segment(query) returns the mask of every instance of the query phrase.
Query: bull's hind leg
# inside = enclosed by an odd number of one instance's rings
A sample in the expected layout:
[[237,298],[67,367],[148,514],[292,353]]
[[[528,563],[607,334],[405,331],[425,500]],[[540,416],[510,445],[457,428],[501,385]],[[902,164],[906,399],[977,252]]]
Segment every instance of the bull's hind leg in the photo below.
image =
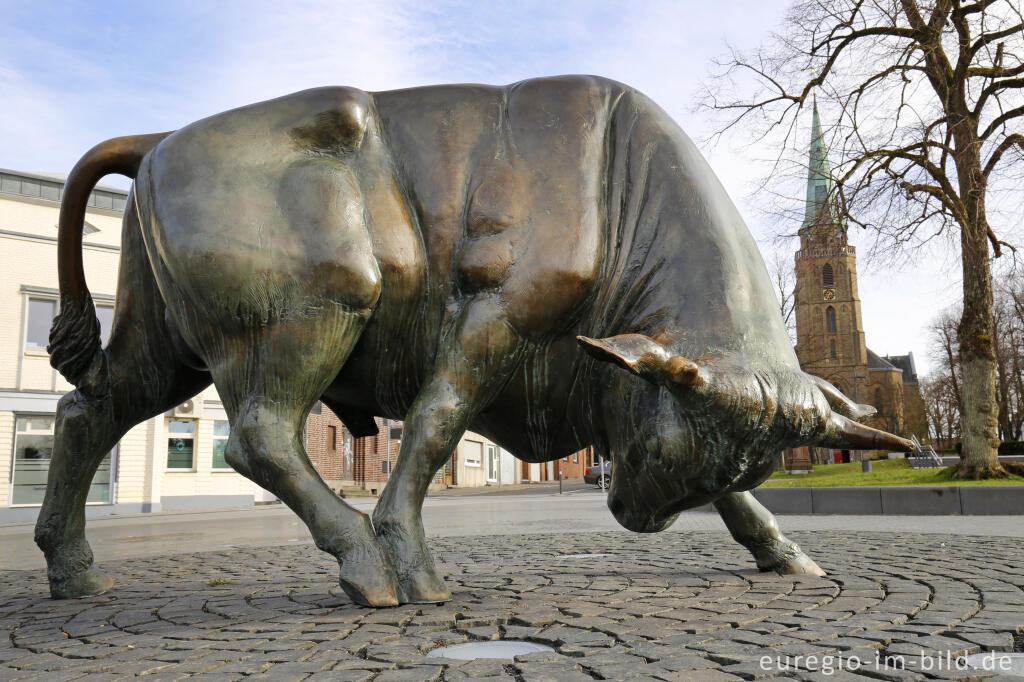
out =
[[35,540],[46,556],[51,595],[55,598],[76,598],[101,594],[114,584],[94,563],[93,553],[85,535],[85,505],[91,483],[100,462],[130,428],[190,398],[210,383],[208,378],[174,363],[168,355],[163,367],[139,366],[131,359],[111,358],[112,372],[134,369],[147,372],[151,380],[157,375],[168,385],[152,394],[147,391],[154,385],[114,385],[107,394],[98,396],[77,390],[65,395],[58,404],[47,488],[35,529]]
[[403,601],[417,603],[444,601],[452,595],[438,574],[426,543],[421,513],[424,498],[434,475],[450,456],[473,418],[490,400],[496,386],[500,386],[516,360],[519,340],[505,319],[501,304],[496,297],[482,297],[469,304],[442,345],[433,371],[413,403],[404,421],[401,449],[394,471],[374,511],[374,526],[381,539],[389,548],[397,574]]
[[113,582],[93,564],[93,553],[85,537],[85,504],[91,482],[99,463],[124,434],[135,425],[195,395],[210,383],[208,375],[183,365],[168,342],[163,303],[158,294],[143,248],[133,207],[125,216],[118,300],[110,341],[94,365],[93,373],[80,382],[79,388],[65,395],[58,404],[46,494],[36,523],[35,540],[46,556],[51,595],[55,598],[74,598],[103,593]]
[[310,409],[344,363],[366,319],[366,313],[347,312],[331,306],[321,316],[256,329],[249,338],[228,340],[213,365],[214,380],[230,418],[231,433],[225,454],[230,466],[276,495],[306,523],[318,547],[336,557],[340,565],[340,585],[353,600],[363,605],[386,606],[398,604],[394,576],[366,515],[349,506],[329,488],[310,463],[302,441],[303,426]]
[[822,576],[826,573],[801,550],[799,546],[781,533],[775,516],[755,499],[751,492],[728,493],[713,503],[734,539],[749,550],[755,558],[757,567],[763,571],[774,571],[780,574],[809,574]]

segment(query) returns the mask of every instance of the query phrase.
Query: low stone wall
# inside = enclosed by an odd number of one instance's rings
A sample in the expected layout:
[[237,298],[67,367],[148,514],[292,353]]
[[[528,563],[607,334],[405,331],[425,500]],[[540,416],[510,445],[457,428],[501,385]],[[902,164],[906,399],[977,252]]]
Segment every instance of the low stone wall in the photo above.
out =
[[1024,515],[1024,485],[984,485],[980,486],[954,486],[828,487],[758,488],[752,492],[763,505],[775,514],[942,515]]

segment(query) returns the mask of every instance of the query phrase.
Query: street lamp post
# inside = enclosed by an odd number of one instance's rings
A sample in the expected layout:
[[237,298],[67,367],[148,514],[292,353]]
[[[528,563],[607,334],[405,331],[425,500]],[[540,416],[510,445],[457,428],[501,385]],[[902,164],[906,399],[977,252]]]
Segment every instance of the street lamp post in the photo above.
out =
[[387,438],[386,442],[387,464],[387,473],[386,480],[390,480],[391,468],[392,470],[391,453],[392,420],[390,418],[386,420],[387,426]]
[[[859,374],[856,366],[853,371],[854,402],[859,403],[859,388],[858,379],[867,379],[867,374]],[[854,461],[862,460],[862,455],[860,450],[855,450],[856,456]]]

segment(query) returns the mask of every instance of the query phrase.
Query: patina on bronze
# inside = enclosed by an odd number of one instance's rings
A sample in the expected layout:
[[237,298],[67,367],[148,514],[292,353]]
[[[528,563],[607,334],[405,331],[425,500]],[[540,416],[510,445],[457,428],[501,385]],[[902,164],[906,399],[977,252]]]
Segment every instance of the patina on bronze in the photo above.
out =
[[[591,445],[615,463],[607,504],[622,526],[642,533],[664,530],[683,509],[714,502],[734,537],[751,550],[760,568],[785,573],[821,573],[816,564],[780,533],[773,516],[747,492],[767,478],[783,447],[801,445],[909,450],[909,442],[852,421],[870,411],[799,369],[757,247],[728,196],[692,142],[660,108],[632,88],[600,78],[569,76],[526,81],[507,87],[456,85],[373,93],[340,87],[309,90],[210,117],[170,134],[121,138],[102,143],[86,154],[68,177],[59,231],[61,310],[51,334],[52,363],[78,388],[60,401],[47,493],[36,528],[36,541],[46,554],[53,597],[77,597],[104,592],[112,583],[95,565],[84,535],[84,500],[97,463],[129,428],[215,384],[230,418],[227,463],[281,498],[308,526],[319,547],[339,559],[341,585],[357,603],[379,606],[450,598],[425,542],[420,509],[429,484],[467,428],[484,434],[528,462],[546,462]],[[311,467],[300,437],[307,413],[320,398],[359,436],[375,432],[372,414],[406,420],[400,456],[371,520],[336,497]],[[108,171],[136,179],[125,214],[117,305],[110,342],[103,349],[82,268],[81,228],[88,191]]]

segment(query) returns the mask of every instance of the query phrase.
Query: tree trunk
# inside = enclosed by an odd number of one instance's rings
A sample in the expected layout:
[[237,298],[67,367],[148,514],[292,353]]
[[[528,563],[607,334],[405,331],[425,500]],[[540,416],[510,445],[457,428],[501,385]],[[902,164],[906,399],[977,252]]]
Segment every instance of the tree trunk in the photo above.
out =
[[961,417],[962,443],[961,461],[953,468],[952,477],[974,479],[1006,476],[1006,472],[1000,465],[998,459],[998,406],[996,398],[996,365],[993,340],[994,331],[992,283],[985,220],[972,210],[970,225],[962,225],[961,236],[964,298],[963,313],[958,331],[960,349],[962,389]]

